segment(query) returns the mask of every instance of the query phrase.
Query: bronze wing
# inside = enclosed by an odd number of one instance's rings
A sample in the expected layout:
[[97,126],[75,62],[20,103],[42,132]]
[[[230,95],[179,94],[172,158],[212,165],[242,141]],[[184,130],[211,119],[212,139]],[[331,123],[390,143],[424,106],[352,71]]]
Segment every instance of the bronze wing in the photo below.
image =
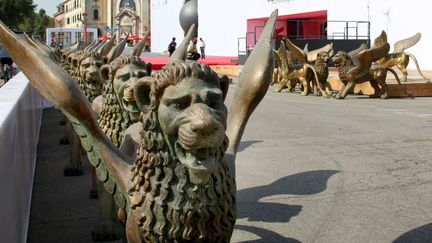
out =
[[274,10],[268,20],[259,40],[247,60],[243,68],[237,84],[237,89],[234,95],[234,99],[230,107],[227,122],[227,129],[226,133],[230,141],[228,149],[225,157],[229,166],[231,176],[235,179],[235,165],[234,163],[239,144],[248,120],[250,116],[266,94],[271,81],[274,67],[273,64],[273,50],[271,45],[271,41],[274,33],[278,10]]
[[108,54],[111,50],[113,48],[116,37],[116,34],[114,34],[111,39],[106,42],[101,48],[100,52],[99,53],[104,57],[108,55]]
[[372,46],[376,47],[382,45],[388,44],[387,35],[385,31],[382,31],[380,35],[374,40],[374,45]]
[[149,32],[147,31],[144,36],[142,40],[137,43],[131,51],[131,55],[139,57],[144,49],[146,42],[147,37]]
[[36,48],[19,38],[16,34],[11,31],[0,21],[0,41],[1,41],[16,63],[32,84],[43,96],[49,100],[69,118],[81,140],[83,146],[88,153],[89,159],[96,169],[98,177],[104,184],[106,189],[113,194],[119,207],[125,207],[126,203],[127,190],[130,176],[130,172],[132,159],[121,153],[109,140],[99,127],[95,116],[87,99],[75,82],[55,61],[43,54]]
[[287,53],[284,42],[281,42],[279,47],[277,51],[276,49],[274,52],[275,55],[274,56],[277,64],[279,68],[282,75],[287,75],[289,72],[290,68],[289,64],[290,65],[288,58]]
[[196,25],[194,24],[192,24],[188,32],[183,40],[179,46],[173,53],[169,59],[169,63],[173,62],[177,60],[186,60],[187,56],[187,49],[189,44],[192,39],[194,33],[196,33]]
[[294,44],[288,39],[287,38],[286,42],[288,50],[294,55],[295,59],[296,59],[301,63],[308,63],[308,59],[307,55],[304,51]]
[[397,53],[402,52],[406,49],[413,46],[417,43],[418,43],[421,38],[421,33],[418,33],[413,36],[396,42],[394,45],[394,51],[392,52]]
[[124,49],[126,45],[128,40],[129,34],[127,34],[125,38],[119,43],[110,50],[106,57],[107,58],[106,63],[111,63],[114,59],[118,57],[122,54]]
[[390,45],[387,43],[383,42],[384,38],[381,37],[383,37],[383,33],[385,34],[384,30],[381,35],[375,40],[375,44],[373,48],[364,50],[359,53],[358,58],[359,64],[355,67],[358,68],[358,71],[361,72],[368,70],[372,64],[374,62],[386,56],[388,53],[390,49]]
[[306,52],[308,62],[311,63],[315,61],[316,60],[319,53],[324,51],[330,54],[330,50],[331,52],[333,49],[333,43],[329,43],[322,47],[315,50],[310,51]]
[[358,66],[359,65],[358,54],[362,51],[368,49],[366,44],[364,43],[362,43],[358,48],[353,50],[348,53],[349,58],[350,57],[353,62],[354,66]]

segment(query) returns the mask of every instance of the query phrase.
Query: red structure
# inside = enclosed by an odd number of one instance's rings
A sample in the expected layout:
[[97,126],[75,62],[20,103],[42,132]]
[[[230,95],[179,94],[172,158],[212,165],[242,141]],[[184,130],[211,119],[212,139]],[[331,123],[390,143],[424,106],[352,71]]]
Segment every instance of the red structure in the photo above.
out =
[[[327,10],[320,11],[310,12],[279,16],[277,20],[275,39],[284,39],[288,38],[293,39],[319,39],[326,35]],[[260,36],[264,26],[268,19],[268,17],[262,18],[247,19],[247,26],[246,43],[248,48],[253,47],[258,40]]]

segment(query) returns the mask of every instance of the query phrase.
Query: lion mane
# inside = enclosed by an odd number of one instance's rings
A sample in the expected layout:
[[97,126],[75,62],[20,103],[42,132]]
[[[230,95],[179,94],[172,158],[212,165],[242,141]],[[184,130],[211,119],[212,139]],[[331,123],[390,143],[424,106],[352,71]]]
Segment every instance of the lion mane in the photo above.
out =
[[345,84],[348,82],[346,75],[354,66],[353,62],[349,55],[346,52],[340,51],[337,54],[342,58],[339,60],[339,64],[337,68],[338,70],[338,74],[341,81]]
[[99,120],[99,124],[102,129],[106,135],[110,138],[113,143],[118,147],[120,146],[124,138],[124,132],[132,123],[136,122],[131,116],[130,112],[122,109],[117,97],[114,91],[113,83],[115,74],[118,69],[128,64],[133,64],[141,67],[146,70],[147,64],[143,61],[137,57],[133,56],[124,56],[122,55],[114,60],[112,63],[104,65],[103,68],[108,67],[110,72],[109,79],[104,84],[102,94],[103,100],[103,104],[102,109],[100,113]]
[[225,141],[218,151],[218,169],[211,177],[207,185],[196,185],[190,182],[188,169],[178,161],[163,134],[158,119],[158,110],[159,102],[165,88],[171,85],[175,85],[185,78],[192,77],[213,82],[219,81],[219,77],[208,66],[195,62],[185,61],[187,62],[175,62],[166,66],[161,71],[153,73],[151,77],[156,80],[150,92],[150,111],[141,114],[143,129],[141,133],[142,143],[139,150],[136,162],[132,170],[132,185],[129,191],[131,206],[138,226],[143,236],[143,240],[149,242],[167,242],[191,240],[195,242],[229,242],[234,226],[236,217],[235,211],[234,178],[230,177],[224,156],[228,143],[228,139],[225,135]]

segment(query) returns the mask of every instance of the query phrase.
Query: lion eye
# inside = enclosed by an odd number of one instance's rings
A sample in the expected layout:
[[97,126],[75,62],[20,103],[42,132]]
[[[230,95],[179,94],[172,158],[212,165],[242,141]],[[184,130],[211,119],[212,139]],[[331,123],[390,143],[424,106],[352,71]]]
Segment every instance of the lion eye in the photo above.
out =
[[85,68],[87,68],[91,65],[89,63],[85,63],[81,65]]
[[188,106],[189,105],[185,102],[180,102],[178,103],[173,103],[169,106],[173,109],[179,111],[186,109]]
[[130,75],[128,72],[126,75],[125,73],[122,77],[122,80],[126,81],[130,79]]

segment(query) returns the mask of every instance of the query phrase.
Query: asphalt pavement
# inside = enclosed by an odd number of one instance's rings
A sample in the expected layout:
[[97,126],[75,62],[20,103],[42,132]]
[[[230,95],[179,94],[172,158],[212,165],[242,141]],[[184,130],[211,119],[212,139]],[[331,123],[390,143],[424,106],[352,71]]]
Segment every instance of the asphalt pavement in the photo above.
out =
[[[304,97],[297,94],[275,93],[272,86],[266,96],[250,119],[242,140],[236,163],[237,199],[238,217],[231,242],[432,242],[432,98],[372,99],[365,96],[349,95],[344,101],[311,96]],[[92,242],[90,233],[97,216],[97,200],[87,199],[90,186],[90,167],[86,163],[83,177],[62,177],[62,169],[68,162],[68,145],[59,145],[58,141],[65,134],[58,121],[63,118],[57,110],[45,110],[39,145],[28,242]],[[232,99],[235,84],[230,87],[227,104]]]

